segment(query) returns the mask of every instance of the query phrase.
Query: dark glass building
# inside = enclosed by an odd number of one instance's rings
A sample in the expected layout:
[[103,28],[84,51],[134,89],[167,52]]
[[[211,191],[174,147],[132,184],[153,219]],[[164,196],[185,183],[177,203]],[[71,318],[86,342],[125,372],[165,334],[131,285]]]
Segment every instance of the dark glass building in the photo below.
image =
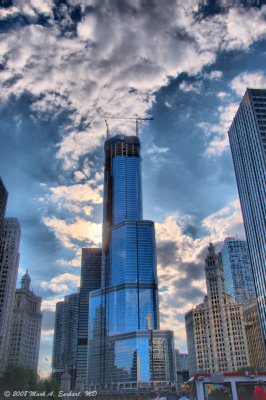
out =
[[264,339],[264,344],[266,344],[266,238],[266,142],[266,90],[252,89],[247,89],[229,131],[229,138],[239,194],[243,217],[253,274],[260,318]]
[[64,373],[70,374],[71,384],[71,389],[74,389],[77,376],[77,355],[78,333],[79,300],[79,293],[75,294],[66,295],[63,301],[56,303],[55,327],[54,332],[52,363],[53,376],[57,381],[60,386],[61,383],[61,378]]
[[88,335],[88,324],[89,302],[89,295],[92,290],[100,289],[101,285],[101,271],[102,249],[98,248],[82,248],[81,269],[80,293],[79,300],[79,310],[78,333],[77,367],[77,377],[82,378],[84,385],[86,381],[87,371],[87,357]]
[[103,249],[101,289],[90,293],[89,320],[88,379],[89,388],[106,389],[138,388],[143,385],[150,385],[155,379],[152,357],[153,349],[152,339],[154,335],[150,333],[159,329],[158,296],[156,264],[156,249],[154,223],[142,219],[142,197],[140,143],[138,137],[132,136],[117,135],[106,141],[105,146],[104,205],[103,226]]
[[3,227],[5,213],[7,202],[8,197],[8,193],[2,180],[0,176],[0,241],[1,239],[1,235]]

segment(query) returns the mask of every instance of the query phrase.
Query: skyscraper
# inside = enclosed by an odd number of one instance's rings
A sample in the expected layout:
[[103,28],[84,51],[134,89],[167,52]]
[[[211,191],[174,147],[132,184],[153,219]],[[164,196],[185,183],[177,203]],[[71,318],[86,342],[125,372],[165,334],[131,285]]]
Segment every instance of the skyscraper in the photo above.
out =
[[69,374],[71,378],[71,389],[75,388],[77,365],[78,330],[79,302],[79,294],[78,293],[65,296],[64,301],[56,303],[56,308],[55,325],[53,346],[52,367],[53,375],[59,384],[61,384],[61,376],[65,373]]
[[101,271],[102,249],[98,248],[82,248],[81,269],[81,273],[79,305],[78,339],[77,368],[77,377],[82,378],[85,385],[86,382],[87,372],[87,358],[88,336],[88,326],[89,304],[89,295],[91,291],[101,288]]
[[25,275],[22,277],[21,288],[16,290],[14,306],[10,341],[9,348],[8,363],[13,364],[21,365],[27,368],[33,369],[37,372],[39,353],[42,317],[41,308],[41,298],[35,294],[33,292],[30,288],[31,279],[27,271]]
[[236,371],[240,368],[248,366],[249,362],[248,350],[244,324],[243,309],[241,305],[237,303],[225,292],[223,268],[220,258],[215,252],[213,244],[210,243],[207,256],[205,260],[205,272],[207,288],[207,295],[203,302],[190,311],[185,315],[190,374],[209,372],[221,372]]
[[248,249],[246,241],[242,240],[238,240],[232,237],[227,237],[224,242],[224,244],[221,252],[221,256],[223,265],[225,281],[225,290],[233,299],[244,306],[252,303],[255,299],[255,289]]
[[159,329],[159,322],[156,265],[156,252],[154,222],[142,220],[142,198],[140,144],[138,137],[132,136],[116,135],[105,142],[104,204],[103,223],[103,251],[101,289],[90,293],[89,318],[88,377],[88,386],[100,389],[119,389],[127,387],[136,388],[142,385],[149,385],[155,380],[152,361],[152,331]]
[[241,206],[254,279],[259,313],[264,339],[264,345],[266,345],[266,299],[265,295],[266,291],[266,227],[265,223],[266,215],[266,150],[266,90],[252,89],[247,89],[229,131],[229,138],[237,183]]
[[14,302],[17,277],[19,261],[20,223],[14,218],[5,218],[3,227],[0,253],[0,295],[1,299],[0,306],[0,371],[4,370],[6,366],[8,353],[8,348],[11,330],[12,318],[12,313]]

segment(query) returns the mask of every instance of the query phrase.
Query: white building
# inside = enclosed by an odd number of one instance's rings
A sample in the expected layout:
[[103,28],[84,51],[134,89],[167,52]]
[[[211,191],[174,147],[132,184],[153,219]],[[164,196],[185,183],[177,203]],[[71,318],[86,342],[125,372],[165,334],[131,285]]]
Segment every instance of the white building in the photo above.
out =
[[37,372],[38,363],[42,320],[41,307],[41,298],[33,293],[30,289],[30,285],[31,279],[27,271],[22,279],[21,288],[16,290],[13,313],[12,326],[10,338],[8,362],[11,364],[23,365],[24,367],[33,369]]
[[0,244],[0,372],[4,370],[7,364],[8,350],[12,319],[12,311],[14,302],[19,260],[20,225],[17,219],[13,218],[5,218],[3,228]]
[[188,312],[185,316],[189,359],[189,368],[190,374],[205,372],[213,372],[236,371],[241,367],[245,367],[249,365],[249,360],[247,342],[245,330],[242,306],[237,303],[225,292],[223,267],[220,258],[215,252],[212,242],[208,249],[208,254],[205,263],[205,272],[207,288],[207,295],[203,302]]

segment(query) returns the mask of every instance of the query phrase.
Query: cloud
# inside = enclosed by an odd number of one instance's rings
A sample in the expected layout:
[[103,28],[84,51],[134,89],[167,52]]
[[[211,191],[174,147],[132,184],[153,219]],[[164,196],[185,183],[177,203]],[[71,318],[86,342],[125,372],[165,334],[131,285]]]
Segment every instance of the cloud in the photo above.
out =
[[49,281],[42,281],[39,285],[43,288],[47,288],[51,290],[56,293],[61,293],[61,292],[65,293],[74,289],[76,289],[79,284],[80,280],[80,277],[76,275],[68,273],[65,273],[60,275],[56,276]]
[[[52,1],[31,0],[26,2],[16,1],[15,13],[33,18],[30,25],[21,24],[17,30],[10,29],[2,38],[0,56],[4,66],[0,71],[1,91],[1,103],[5,104],[12,95],[18,98],[25,93],[31,94],[32,108],[39,116],[48,117],[64,111],[68,113],[68,122],[61,126],[62,137],[57,147],[57,157],[64,162],[64,167],[71,170],[76,168],[80,157],[90,152],[102,143],[105,132],[103,115],[146,115],[155,100],[155,92],[168,83],[170,77],[175,77],[184,71],[193,76],[199,74],[205,66],[211,65],[215,61],[217,52],[239,49],[248,50],[253,43],[265,36],[265,8],[248,10],[232,9],[226,14],[217,15],[207,20],[195,18],[196,1],[189,2],[180,6],[173,0],[163,4],[159,1],[151,2],[148,8],[142,3],[137,4],[127,1],[122,8],[117,2],[107,10],[104,0],[93,4],[93,13],[83,2],[78,8],[80,16],[74,20],[72,14],[79,4],[73,1],[55,10]],[[200,83],[191,84],[182,82],[180,88],[185,91],[200,91]],[[221,75],[220,71],[214,70],[208,74],[208,79],[219,79]],[[47,23],[42,25],[36,23],[39,15],[46,15]],[[114,131],[121,130],[121,121],[113,121],[112,126]],[[133,125],[124,124],[123,132],[132,132]],[[72,31],[66,27],[68,23]],[[57,12],[56,19],[53,12]]]
[[184,81],[179,84],[179,89],[185,92],[191,92],[200,93],[200,92],[202,88],[202,82],[199,81],[191,83],[192,82],[188,82]]
[[229,129],[239,106],[239,103],[229,103],[228,105],[220,106],[218,108],[219,115],[219,119],[218,123],[213,123],[201,122],[196,125],[203,130],[207,138],[211,137],[208,141],[208,146],[206,152],[207,156],[216,156],[222,154],[225,150],[229,148],[229,142],[227,133]]
[[102,228],[101,224],[99,224],[83,219],[79,218],[75,218],[73,222],[67,222],[63,219],[44,217],[43,222],[47,227],[53,231],[56,237],[62,244],[65,248],[76,249],[76,241],[81,242],[79,246],[84,243],[85,248],[91,244],[98,246],[101,241],[101,236]]
[[64,186],[50,187],[49,190],[51,193],[50,200],[56,203],[62,203],[67,200],[67,201],[72,202],[76,204],[81,203],[91,202],[95,204],[99,204],[102,203],[102,197],[101,193],[104,186],[100,185],[95,188],[92,187],[95,181],[87,181],[86,184],[79,184],[68,186]]
[[238,96],[242,97],[244,94],[247,88],[266,88],[266,76],[263,71],[259,71],[255,72],[245,72],[240,74],[233,79],[231,83],[231,89],[235,91]]

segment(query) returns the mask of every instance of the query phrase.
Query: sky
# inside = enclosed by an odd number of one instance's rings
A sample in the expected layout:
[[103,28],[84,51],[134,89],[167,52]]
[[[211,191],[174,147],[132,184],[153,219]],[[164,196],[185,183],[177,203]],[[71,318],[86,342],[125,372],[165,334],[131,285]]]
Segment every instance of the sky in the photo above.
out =
[[[161,328],[174,329],[177,348],[186,352],[184,313],[201,302],[206,292],[204,273],[204,260],[208,243],[212,241],[219,252],[226,235],[245,238],[227,132],[246,87],[266,87],[266,6],[259,9],[230,8],[226,13],[204,16],[199,13],[196,0],[186,2],[150,0],[13,0],[13,7],[0,9],[0,174],[9,192],[6,216],[18,218],[21,224],[20,262],[18,283],[28,268],[33,290],[42,297],[43,320],[39,371],[43,377],[50,372],[55,304],[79,287],[81,247],[101,246],[104,144],[106,131],[104,119],[108,116],[135,117],[154,117],[153,121],[141,124],[144,219],[155,220],[156,228]],[[134,120],[109,119],[110,133],[135,134]]]

